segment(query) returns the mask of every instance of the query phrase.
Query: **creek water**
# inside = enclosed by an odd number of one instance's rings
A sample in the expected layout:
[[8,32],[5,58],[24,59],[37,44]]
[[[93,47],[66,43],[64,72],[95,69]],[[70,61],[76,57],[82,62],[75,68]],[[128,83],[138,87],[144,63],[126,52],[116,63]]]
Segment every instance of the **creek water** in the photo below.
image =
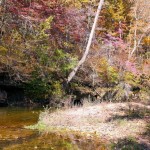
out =
[[39,115],[41,109],[18,108],[11,108],[7,107],[9,108],[0,108],[0,150],[32,150],[36,149],[41,150],[104,150],[105,148],[102,142],[98,141],[100,140],[95,138],[93,139],[81,136],[78,134],[71,133],[62,134],[51,132],[53,133],[40,133],[39,131],[35,130],[25,129],[24,126],[32,125],[37,123]]

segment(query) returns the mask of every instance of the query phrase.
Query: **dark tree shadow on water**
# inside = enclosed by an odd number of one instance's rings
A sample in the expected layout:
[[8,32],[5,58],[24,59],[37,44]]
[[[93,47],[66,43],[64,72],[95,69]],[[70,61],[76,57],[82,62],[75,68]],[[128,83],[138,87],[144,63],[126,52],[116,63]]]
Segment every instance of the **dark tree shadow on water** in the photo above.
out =
[[134,138],[126,138],[118,140],[118,142],[113,144],[112,145],[111,149],[114,150],[150,150],[150,145],[148,145],[148,144],[136,141]]

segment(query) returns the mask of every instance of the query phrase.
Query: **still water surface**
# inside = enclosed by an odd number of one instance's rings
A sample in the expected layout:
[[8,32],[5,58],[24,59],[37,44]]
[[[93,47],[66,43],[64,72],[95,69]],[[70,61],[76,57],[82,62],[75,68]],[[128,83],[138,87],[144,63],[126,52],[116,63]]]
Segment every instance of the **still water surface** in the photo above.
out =
[[25,129],[24,126],[36,124],[38,120],[39,112],[40,114],[40,109],[19,108],[0,108],[0,150],[32,150],[36,149],[41,150],[103,150],[105,149],[103,145],[99,140],[95,138],[95,140],[72,133],[71,133],[64,135],[52,132],[53,133],[40,133],[39,131],[35,130]]

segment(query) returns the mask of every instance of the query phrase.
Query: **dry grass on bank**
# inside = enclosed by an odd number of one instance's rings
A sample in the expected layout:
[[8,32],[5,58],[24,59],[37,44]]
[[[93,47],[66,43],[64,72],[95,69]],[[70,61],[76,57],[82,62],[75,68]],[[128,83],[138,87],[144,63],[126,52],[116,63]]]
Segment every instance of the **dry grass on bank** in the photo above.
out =
[[150,143],[150,137],[147,131],[146,132],[150,119],[150,106],[138,103],[135,103],[132,102],[128,103],[102,103],[97,105],[81,107],[79,108],[75,108],[63,110],[59,110],[52,113],[50,113],[47,109],[45,112],[41,113],[40,117],[39,122],[43,124],[47,127],[52,127],[61,129],[62,128],[71,129],[71,130],[96,133],[98,135],[111,141],[117,141],[120,139],[124,139],[129,137],[133,137],[139,140],[139,142],[145,142],[148,146]]

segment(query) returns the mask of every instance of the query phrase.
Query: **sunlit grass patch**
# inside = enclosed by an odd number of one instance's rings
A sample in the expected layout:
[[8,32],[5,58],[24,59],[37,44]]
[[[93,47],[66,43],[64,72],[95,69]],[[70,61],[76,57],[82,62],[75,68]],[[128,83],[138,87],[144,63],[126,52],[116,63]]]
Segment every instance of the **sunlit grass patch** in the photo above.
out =
[[[137,103],[101,103],[101,104],[85,106],[83,107],[77,107],[66,109],[57,109],[56,111],[52,111],[48,108],[40,114],[38,123],[37,124],[33,126],[29,126],[30,129],[38,129],[39,131],[48,132],[46,133],[52,132],[57,133],[57,132],[71,135],[70,133],[76,134],[79,133],[85,137],[89,134],[90,135],[94,134],[95,135],[99,137],[99,139],[104,138],[102,139],[107,139],[109,141],[116,141],[120,142],[115,146],[119,146],[121,145],[119,144],[124,142],[125,146],[126,147],[121,147],[126,149],[129,148],[129,150],[133,148],[137,148],[141,147],[140,143],[137,142],[139,141],[134,141],[133,139],[137,139],[145,133],[147,134],[148,133],[147,118],[149,115],[149,107],[145,105]],[[129,139],[127,138],[132,137],[134,138]],[[133,143],[134,145],[130,145],[130,143]],[[124,138],[124,141],[120,141],[123,140]]]

